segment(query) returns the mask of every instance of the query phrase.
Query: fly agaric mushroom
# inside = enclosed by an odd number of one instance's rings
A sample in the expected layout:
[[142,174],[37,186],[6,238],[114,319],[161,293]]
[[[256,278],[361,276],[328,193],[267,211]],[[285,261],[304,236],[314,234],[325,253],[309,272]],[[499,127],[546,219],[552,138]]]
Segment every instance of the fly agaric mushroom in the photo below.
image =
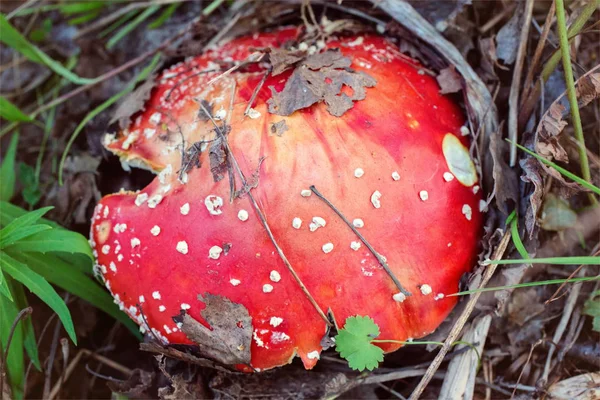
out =
[[[402,341],[431,334],[446,317],[458,300],[443,295],[458,291],[460,277],[471,269],[482,224],[476,169],[470,157],[460,108],[440,93],[437,83],[417,62],[400,53],[392,42],[376,34],[331,38],[315,47],[302,43],[291,49],[280,49],[298,38],[299,29],[288,28],[237,39],[163,71],[144,108],[126,129],[105,138],[105,146],[128,164],[147,167],[159,175],[139,193],[124,191],[104,197],[96,208],[90,237],[105,284],[123,310],[163,343],[197,345],[206,356],[242,369],[259,371],[286,364],[297,354],[308,369],[317,363],[328,328],[327,313],[341,325],[349,316],[368,315],[380,326],[380,338]],[[377,344],[387,353],[400,348],[396,343]]]

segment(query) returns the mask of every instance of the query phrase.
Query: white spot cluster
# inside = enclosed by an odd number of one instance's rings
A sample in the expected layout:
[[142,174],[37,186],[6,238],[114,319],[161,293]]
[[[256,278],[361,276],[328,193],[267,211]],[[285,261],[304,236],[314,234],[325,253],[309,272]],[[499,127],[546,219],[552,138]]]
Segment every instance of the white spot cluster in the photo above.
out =
[[276,282],[276,283],[280,281],[281,279],[281,277],[278,271],[274,270],[273,269],[270,273],[270,279],[272,282]]
[[402,303],[403,302],[406,300],[406,295],[401,292],[395,293],[392,297],[394,301]]
[[330,241],[329,243],[327,243],[322,246],[322,250],[325,254],[329,253],[333,250],[334,246]]
[[316,216],[312,218],[312,222],[309,225],[309,230],[312,232],[316,231],[318,228],[327,226],[326,225],[326,222],[324,218]]
[[182,303],[180,306],[181,309],[184,310],[188,310],[192,307],[190,305],[186,303]]
[[311,196],[312,192],[313,191],[306,189],[302,189],[300,193],[302,197],[307,197]]
[[296,229],[300,229],[302,224],[302,220],[300,218],[296,217],[295,217],[292,222],[292,227]]
[[158,236],[160,234],[161,230],[161,229],[158,225],[154,225],[151,229],[150,231],[153,236]]
[[149,198],[147,202],[149,208],[154,209],[162,201],[163,197],[162,195],[156,194]]
[[443,175],[443,179],[447,182],[449,182],[453,180],[454,179],[454,175],[452,173],[448,172],[444,172]]
[[462,213],[465,217],[466,219],[470,221],[472,218],[472,211],[471,207],[467,204],[464,204],[462,207]]
[[186,254],[188,253],[188,245],[186,241],[179,241],[176,246],[176,250],[180,253],[185,255]]
[[219,259],[223,250],[220,246],[215,246],[217,245],[213,246],[209,249],[209,258],[214,259]]
[[108,255],[110,251],[110,245],[103,245],[102,249],[101,250],[102,253],[106,255]]
[[125,232],[127,228],[127,224],[123,223],[118,223],[114,225],[113,231],[116,233],[121,233]]
[[270,325],[274,327],[276,327],[280,325],[283,321],[283,319],[279,317],[271,317],[270,320]]
[[156,112],[152,114],[149,119],[149,123],[155,126],[159,124],[161,120],[162,116],[162,115],[160,112]]
[[160,292],[158,291],[154,291],[152,294],[153,299],[160,300],[161,298]]
[[190,204],[188,203],[186,203],[180,207],[180,211],[182,215],[188,215],[190,211]]
[[147,193],[141,193],[139,194],[138,194],[135,200],[135,205],[139,207],[147,201],[149,196],[148,195]]
[[400,179],[400,174],[396,171],[392,172],[392,176],[391,174],[393,180],[395,181],[399,181]]
[[241,284],[241,281],[237,279],[230,279],[230,284],[233,286],[237,286]]
[[136,247],[140,246],[141,242],[140,239],[136,238],[132,238],[130,241],[131,247],[132,249]]
[[355,251],[357,251],[359,250],[361,246],[361,242],[359,241],[352,241],[350,245],[350,248]]
[[432,289],[430,285],[426,284],[424,284],[420,286],[420,290],[423,295],[428,295],[432,293]]
[[364,174],[365,173],[363,169],[361,168],[356,168],[354,172],[354,176],[357,178],[361,178]]
[[422,201],[427,201],[429,199],[429,195],[427,191],[423,190],[419,192],[419,196]]
[[320,355],[318,351],[316,350],[311,352],[310,351],[307,355],[307,358],[313,360],[317,359],[317,361],[320,357]]
[[238,219],[241,221],[247,221],[249,217],[249,213],[247,211],[242,209],[238,213]]
[[273,286],[270,284],[264,284],[263,287],[263,292],[265,293],[269,293],[273,291]]
[[378,209],[381,207],[381,203],[380,200],[382,196],[382,194],[377,190],[373,192],[373,193],[371,196],[371,202],[374,207]]
[[364,226],[364,221],[362,219],[358,218],[356,219],[354,219],[352,223],[354,227],[359,228],[363,228]]
[[219,208],[223,206],[223,200],[221,197],[214,195],[210,195],[205,198],[205,205],[207,209],[211,215],[218,215],[222,214],[222,210]]
[[258,111],[252,108],[250,108],[247,113],[246,115],[250,118],[253,119],[257,119],[261,117],[261,113]]

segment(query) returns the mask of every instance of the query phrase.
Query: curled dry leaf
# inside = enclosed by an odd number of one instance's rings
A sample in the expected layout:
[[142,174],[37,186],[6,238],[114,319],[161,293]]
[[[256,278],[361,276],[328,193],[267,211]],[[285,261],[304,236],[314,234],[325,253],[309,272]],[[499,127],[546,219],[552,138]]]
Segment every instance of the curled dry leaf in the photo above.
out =
[[253,330],[252,321],[247,309],[243,305],[234,303],[225,297],[206,294],[204,298],[199,295],[197,299],[205,303],[205,308],[201,311],[201,315],[211,328],[208,328],[185,313],[183,316],[181,330],[194,342],[198,345],[201,353],[206,356],[227,365],[250,364],[250,350]]
[[[283,90],[278,93],[274,86],[270,86],[272,97],[268,101],[268,109],[271,113],[284,116],[288,116],[295,111],[306,108],[323,100],[327,105],[327,111],[331,114],[338,117],[353,107],[353,102],[366,99],[366,87],[375,87],[376,79],[361,71],[357,72],[349,68],[352,62],[348,57],[343,56],[339,49],[329,49],[324,52],[309,56],[296,67],[291,76],[287,81]],[[343,90],[344,85],[351,89],[350,94]]]
[[549,397],[553,400],[569,400],[573,399],[584,400],[592,400],[600,398],[600,373],[596,372],[592,373],[582,374],[563,380],[552,385],[548,390]]
[[[568,162],[567,152],[559,142],[560,134],[568,124],[564,119],[567,115],[567,109],[560,102],[566,94],[565,91],[561,96],[557,98],[545,113],[539,123],[536,131],[537,135],[536,150],[540,155],[550,159],[555,159],[562,162]],[[600,97],[600,72],[596,72],[600,69],[600,65],[593,69],[581,77],[576,83],[576,91],[578,99],[578,104],[580,108],[584,107],[596,98]],[[565,181],[557,172],[550,168],[544,168],[555,177],[563,182]]]
[[149,395],[145,392],[152,387],[155,373],[139,369],[135,369],[129,378],[123,381],[115,380],[107,383],[111,391],[132,398],[143,398]]
[[442,69],[437,77],[437,81],[441,88],[440,92],[443,94],[454,93],[462,90],[462,81],[461,77],[453,66],[452,66]]

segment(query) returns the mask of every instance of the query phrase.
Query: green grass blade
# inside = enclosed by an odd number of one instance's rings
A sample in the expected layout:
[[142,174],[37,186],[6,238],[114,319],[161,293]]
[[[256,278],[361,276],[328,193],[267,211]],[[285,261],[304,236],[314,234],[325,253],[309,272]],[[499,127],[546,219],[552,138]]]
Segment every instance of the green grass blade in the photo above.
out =
[[122,28],[113,36],[109,39],[106,45],[106,49],[111,49],[122,39],[139,25],[142,23],[153,14],[160,9],[160,6],[155,5],[147,8],[142,12],[133,20]]
[[28,266],[47,280],[53,284],[75,295],[91,304],[125,325],[136,337],[141,338],[137,325],[124,313],[114,304],[113,299],[108,292],[101,287],[89,276],[79,271],[73,266],[55,255],[44,255],[33,253],[21,253],[19,254],[11,254],[15,258]]
[[41,253],[54,252],[77,253],[87,255],[92,263],[94,259],[89,243],[86,238],[77,232],[69,231],[65,229],[53,229],[40,232],[25,238],[5,247],[5,250],[9,250],[12,252],[32,252]]
[[[23,398],[24,373],[23,332],[20,323],[16,328],[13,335],[7,359],[5,365],[9,383],[12,390],[12,396],[15,400]],[[0,343],[2,346],[4,354],[6,354],[6,344],[13,324],[19,312],[15,303],[8,300],[5,296],[0,296],[0,324]]]
[[600,195],[600,188],[590,183],[567,170],[537,154],[538,153],[533,152],[525,147],[518,144],[512,141],[506,140],[510,143],[513,144],[519,148],[537,159],[541,162],[553,168],[563,175],[567,177],[589,190],[596,194]]
[[521,257],[525,259],[529,259],[530,257],[522,241],[521,240],[518,229],[518,218],[514,218],[511,223],[511,234],[513,242],[515,246],[515,247],[521,256]]
[[139,10],[132,10],[122,16],[116,21],[100,32],[96,37],[100,39],[105,37],[120,27],[124,24],[129,20],[135,16],[138,11]]
[[[0,227],[5,227],[10,224],[14,220],[27,214],[30,214],[31,212],[12,204],[5,201],[0,201]],[[65,229],[55,222],[42,217],[39,220],[39,222],[53,227],[54,228],[58,228]],[[52,208],[53,207],[48,207],[48,210]],[[30,223],[36,222],[35,220]]]
[[130,84],[122,91],[118,93],[97,107],[84,117],[71,136],[65,148],[59,164],[59,184],[63,185],[63,177],[62,175],[66,158],[72,145],[81,131],[89,121],[115,103],[121,98],[131,91],[132,91],[136,84],[147,77],[151,73],[158,63],[160,59],[160,54],[156,54],[148,66],[146,66]]
[[8,100],[2,96],[0,96],[0,117],[12,122],[16,121],[25,122],[29,122],[33,120],[32,118],[23,112],[16,106]]
[[1,234],[2,231],[0,231],[0,249],[10,245],[20,240],[52,228],[47,225],[38,224],[22,227],[14,231],[7,237]]
[[562,257],[540,258],[527,259],[509,260],[486,260],[483,265],[496,264],[502,265],[521,264],[525,263],[530,264],[541,264],[564,265],[600,265],[600,257],[590,256],[577,256],[573,257]]
[[164,9],[162,13],[151,23],[148,26],[149,29],[156,29],[162,26],[173,14],[176,10],[181,4],[182,3],[173,3]]
[[492,287],[477,289],[466,291],[459,292],[452,294],[446,295],[446,297],[459,296],[485,292],[519,288],[540,286],[549,285],[568,283],[584,282],[591,281],[600,280],[600,276],[595,276],[591,277],[586,277],[566,279],[559,279],[540,281],[510,285],[506,286]]
[[56,6],[63,15],[72,15],[82,13],[87,13],[93,11],[99,11],[108,3],[101,1],[91,1],[87,2],[77,2],[79,3],[70,2]]
[[[16,230],[32,224],[39,220],[46,213],[54,207],[45,207],[29,212],[27,212],[17,217],[4,226],[4,227],[0,232],[0,241],[8,241],[10,237]],[[4,208],[4,204],[1,204],[1,207]]]
[[32,270],[26,265],[18,261],[5,252],[0,256],[0,266],[2,270],[16,280],[20,282],[49,306],[59,317],[67,333],[73,342],[77,345],[77,340],[73,323],[69,310],[64,302],[51,285],[41,276]]
[[1,42],[19,52],[30,61],[45,65],[57,74],[74,83],[80,85],[93,83],[97,80],[93,79],[83,78],[71,72],[61,64],[50,57],[37,47],[31,43],[13,27],[3,14],[0,14],[0,30],[2,33],[0,36],[0,42]]
[[68,21],[68,25],[74,26],[82,24],[87,22],[93,20],[100,14],[101,10],[95,10],[90,12],[89,12],[73,18]]
[[[41,365],[39,357],[36,338],[31,316],[22,320],[21,320],[23,335],[24,336],[23,340],[24,346],[28,356],[36,368],[41,372]],[[28,307],[27,299],[22,285],[13,281],[11,285],[15,298],[15,302],[17,306],[17,309],[21,310]]]
[[0,298],[2,295],[9,299],[11,302],[14,301],[6,279],[3,273],[1,267],[0,270]]
[[0,201],[8,201],[14,196],[16,178],[15,173],[15,161],[17,146],[19,138],[19,134],[15,133],[12,137],[0,169]]

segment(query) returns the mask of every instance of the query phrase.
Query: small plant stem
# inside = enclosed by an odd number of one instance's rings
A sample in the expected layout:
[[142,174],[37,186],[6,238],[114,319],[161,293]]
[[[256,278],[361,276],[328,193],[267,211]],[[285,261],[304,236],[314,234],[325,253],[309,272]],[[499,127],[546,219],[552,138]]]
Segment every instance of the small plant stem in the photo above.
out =
[[[569,44],[564,5],[564,0],[555,0],[556,8],[557,25],[562,58],[563,67],[567,90],[567,95],[570,105],[575,137],[577,139],[580,161],[580,165],[583,179],[591,184],[591,176],[582,125],[578,105],[577,97],[573,75],[569,49]],[[591,203],[594,205],[599,204],[592,193],[588,194]]]
[[[538,79],[535,87],[531,90],[527,99],[523,99],[523,106],[519,115],[519,126],[521,130],[524,127],[530,116],[541,93],[541,85],[547,81],[556,68],[562,56],[562,50],[557,50],[544,65],[541,74],[541,80]],[[595,11],[600,4],[600,0],[592,0],[584,7],[581,13],[573,22],[570,26],[567,32],[568,39],[571,39],[579,33],[585,24]]]

